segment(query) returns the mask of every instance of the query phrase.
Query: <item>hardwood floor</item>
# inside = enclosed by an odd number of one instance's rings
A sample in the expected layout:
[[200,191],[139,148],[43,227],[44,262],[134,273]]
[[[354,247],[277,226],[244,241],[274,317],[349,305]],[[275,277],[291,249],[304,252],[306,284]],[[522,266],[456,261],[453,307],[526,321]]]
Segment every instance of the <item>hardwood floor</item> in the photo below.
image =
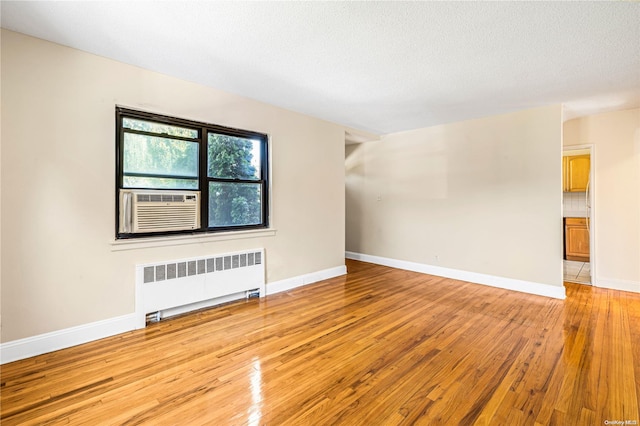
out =
[[485,425],[600,425],[615,421],[640,424],[638,401],[640,394],[640,295],[566,283],[568,298],[562,301],[347,260],[349,275],[257,300],[242,301],[150,325],[145,329],[5,365],[1,373],[1,419],[3,425],[65,424],[242,425]]

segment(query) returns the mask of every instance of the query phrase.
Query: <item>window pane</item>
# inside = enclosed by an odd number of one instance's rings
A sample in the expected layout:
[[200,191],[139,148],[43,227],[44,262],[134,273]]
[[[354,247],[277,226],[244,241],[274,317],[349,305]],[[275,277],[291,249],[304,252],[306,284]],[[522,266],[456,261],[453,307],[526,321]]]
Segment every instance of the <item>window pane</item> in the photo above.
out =
[[260,179],[261,150],[260,152],[261,143],[259,140],[255,140],[213,133],[208,133],[208,177],[231,179],[256,180]]
[[180,179],[155,178],[132,176],[124,176],[123,183],[123,188],[168,189],[179,189],[198,190],[198,180]]
[[194,129],[190,129],[182,127],[160,123],[153,122],[129,118],[123,118],[123,127],[130,129],[174,136],[184,137],[196,139],[198,138],[198,131]]
[[163,175],[193,177],[198,177],[198,143],[151,136],[136,134],[124,133],[124,149],[123,170],[124,174],[131,173],[138,173],[152,175]]
[[252,225],[262,223],[261,195],[261,184],[237,183],[227,183],[211,182],[209,185],[209,227],[237,226],[244,225]]

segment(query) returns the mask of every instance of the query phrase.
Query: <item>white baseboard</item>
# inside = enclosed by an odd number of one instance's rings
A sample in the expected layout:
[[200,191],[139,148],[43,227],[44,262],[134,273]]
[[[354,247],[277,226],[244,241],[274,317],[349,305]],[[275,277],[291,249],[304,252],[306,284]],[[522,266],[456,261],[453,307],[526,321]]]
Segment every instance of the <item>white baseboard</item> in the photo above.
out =
[[505,289],[560,299],[566,299],[565,287],[558,286],[508,278],[497,276],[453,269],[430,265],[388,258],[346,251],[346,258],[417,272],[464,281]]
[[[43,334],[0,344],[0,364],[8,363],[81,344],[141,328],[139,324],[140,320],[135,312],[130,314]],[[342,275],[346,274],[346,267],[344,265],[266,284],[267,286],[266,294],[272,294]],[[237,299],[243,296],[235,294],[202,302],[197,308],[207,307]],[[171,312],[165,312],[166,316],[182,313],[179,309]],[[193,305],[188,308],[193,310]]]
[[0,344],[0,364],[3,364],[62,349],[100,339],[136,329],[136,314],[130,314],[121,316],[69,328]]
[[347,273],[345,265],[327,269],[278,281],[267,283],[266,290],[267,295],[283,292],[294,288],[343,275]]
[[595,281],[595,286],[605,288],[617,290],[633,292],[640,293],[640,282],[628,280],[624,280],[608,278],[604,277],[598,277]]

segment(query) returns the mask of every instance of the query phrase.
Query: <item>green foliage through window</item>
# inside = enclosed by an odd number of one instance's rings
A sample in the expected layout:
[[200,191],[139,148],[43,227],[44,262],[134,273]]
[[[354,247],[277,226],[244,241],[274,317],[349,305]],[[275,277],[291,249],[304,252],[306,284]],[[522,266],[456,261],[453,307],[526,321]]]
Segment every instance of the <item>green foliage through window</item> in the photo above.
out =
[[193,189],[197,188],[198,169],[198,158],[199,144],[196,142],[172,139],[124,132],[124,149],[123,170],[125,178],[124,187],[129,188],[143,186],[158,188],[174,188]]
[[[209,191],[209,227],[257,224],[261,223],[261,185],[246,182],[240,183],[222,181],[216,182],[210,182]],[[215,133],[208,133],[208,177],[219,179],[231,179],[241,181],[258,181],[260,157],[259,142],[244,138]]]

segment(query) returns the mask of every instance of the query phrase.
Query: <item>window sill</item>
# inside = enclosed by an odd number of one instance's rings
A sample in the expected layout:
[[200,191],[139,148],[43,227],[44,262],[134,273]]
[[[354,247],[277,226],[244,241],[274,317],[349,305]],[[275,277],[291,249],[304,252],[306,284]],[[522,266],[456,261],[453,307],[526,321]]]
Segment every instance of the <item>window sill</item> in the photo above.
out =
[[239,231],[224,232],[212,234],[190,235],[184,235],[157,237],[130,239],[112,240],[110,243],[111,247],[111,251],[120,251],[142,249],[158,247],[172,246],[194,244],[198,244],[210,242],[275,236],[277,231],[275,228],[266,229]]

